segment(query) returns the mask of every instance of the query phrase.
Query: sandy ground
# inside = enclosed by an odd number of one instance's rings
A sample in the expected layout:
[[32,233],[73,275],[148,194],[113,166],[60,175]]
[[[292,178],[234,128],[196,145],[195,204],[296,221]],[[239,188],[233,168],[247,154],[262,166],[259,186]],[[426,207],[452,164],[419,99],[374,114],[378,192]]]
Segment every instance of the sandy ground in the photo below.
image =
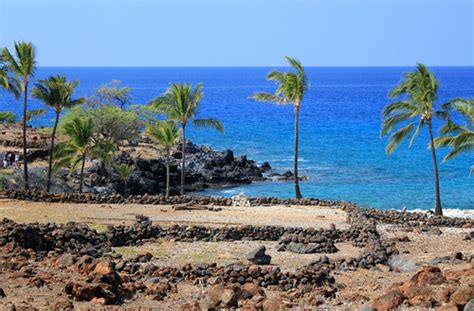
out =
[[175,210],[171,206],[163,205],[148,205],[130,204],[124,205],[110,204],[78,204],[40,203],[0,199],[0,218],[9,218],[18,222],[52,222],[63,223],[69,221],[75,221],[94,225],[119,224],[133,224],[136,215],[145,215],[150,217],[154,223],[165,225],[174,224],[204,224],[209,226],[238,225],[265,225],[326,228],[332,223],[339,228],[347,228],[345,212],[325,207],[305,207],[295,206],[291,207],[275,206],[244,208],[240,207],[223,207],[221,211],[215,212],[201,209]]

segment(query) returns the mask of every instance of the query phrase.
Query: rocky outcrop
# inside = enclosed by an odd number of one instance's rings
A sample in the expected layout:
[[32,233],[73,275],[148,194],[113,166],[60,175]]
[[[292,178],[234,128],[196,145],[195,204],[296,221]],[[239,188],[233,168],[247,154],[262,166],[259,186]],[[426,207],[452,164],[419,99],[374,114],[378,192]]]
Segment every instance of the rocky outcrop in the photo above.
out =
[[471,278],[474,274],[474,266],[463,270],[444,273],[437,267],[431,266],[425,266],[422,270],[418,271],[410,280],[400,285],[395,284],[392,288],[383,295],[379,297],[372,302],[371,307],[380,310],[386,310],[395,309],[402,305],[405,307],[428,308],[444,307],[448,309],[466,310],[465,306],[474,298],[474,285]]

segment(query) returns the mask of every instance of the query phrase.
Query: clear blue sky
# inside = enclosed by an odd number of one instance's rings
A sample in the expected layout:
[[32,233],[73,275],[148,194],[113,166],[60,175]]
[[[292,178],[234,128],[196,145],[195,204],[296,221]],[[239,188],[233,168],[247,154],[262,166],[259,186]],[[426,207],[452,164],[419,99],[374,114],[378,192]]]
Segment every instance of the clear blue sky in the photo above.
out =
[[284,64],[283,56],[288,55],[300,58],[306,66],[389,66],[412,65],[418,61],[431,65],[474,65],[474,0],[245,0],[0,0],[0,46],[11,46],[14,40],[30,40],[37,46],[39,63],[43,66],[274,66]]

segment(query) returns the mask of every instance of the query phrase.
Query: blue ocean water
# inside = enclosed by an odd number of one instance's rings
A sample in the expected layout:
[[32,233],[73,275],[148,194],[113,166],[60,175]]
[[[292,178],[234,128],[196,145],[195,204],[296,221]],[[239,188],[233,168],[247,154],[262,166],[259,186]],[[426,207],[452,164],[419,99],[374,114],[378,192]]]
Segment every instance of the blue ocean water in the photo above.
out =
[[[431,209],[434,205],[434,192],[433,169],[430,153],[427,148],[428,138],[427,133],[423,132],[410,150],[405,143],[389,157],[384,151],[387,140],[380,138],[381,109],[389,100],[386,94],[400,79],[402,74],[412,69],[407,67],[346,68],[333,67],[329,68],[309,67],[307,73],[311,81],[311,87],[302,104],[300,116],[300,173],[311,178],[301,184],[303,196],[352,201],[363,205],[386,209],[390,208]],[[36,78],[44,78],[51,74],[59,73],[80,81],[78,95],[89,95],[101,84],[118,78],[125,85],[133,88],[134,103],[145,103],[164,91],[170,82],[188,81],[194,83],[203,82],[205,95],[199,115],[203,117],[213,117],[221,119],[225,126],[225,135],[210,130],[189,130],[189,136],[194,142],[209,145],[215,148],[232,148],[236,155],[245,154],[261,163],[268,160],[275,169],[282,171],[292,169],[293,141],[293,111],[291,106],[279,106],[254,102],[247,98],[255,91],[274,91],[273,83],[266,81],[265,76],[270,68],[60,68],[38,68]],[[467,154],[440,165],[442,202],[444,208],[474,209],[474,177],[469,178],[469,169],[474,163],[473,154]],[[474,97],[474,67],[434,67],[434,71],[440,80],[439,98],[440,102],[456,97]],[[233,195],[239,192],[254,195],[293,197],[293,184],[288,182],[262,182],[235,188],[205,191],[209,195]],[[21,103],[0,90],[0,110],[9,110],[20,114]],[[51,111],[43,118],[35,121],[36,125],[49,125],[53,116]],[[30,109],[37,108],[42,105],[32,99]],[[439,153],[440,159],[446,151],[441,149]]]

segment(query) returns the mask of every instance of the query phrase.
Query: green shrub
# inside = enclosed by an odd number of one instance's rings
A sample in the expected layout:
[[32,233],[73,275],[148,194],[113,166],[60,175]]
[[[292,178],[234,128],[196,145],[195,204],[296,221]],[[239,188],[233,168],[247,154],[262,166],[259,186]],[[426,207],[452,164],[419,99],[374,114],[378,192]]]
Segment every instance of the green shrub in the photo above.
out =
[[16,119],[16,115],[14,113],[6,111],[0,111],[0,123],[10,123],[8,124],[14,123]]

